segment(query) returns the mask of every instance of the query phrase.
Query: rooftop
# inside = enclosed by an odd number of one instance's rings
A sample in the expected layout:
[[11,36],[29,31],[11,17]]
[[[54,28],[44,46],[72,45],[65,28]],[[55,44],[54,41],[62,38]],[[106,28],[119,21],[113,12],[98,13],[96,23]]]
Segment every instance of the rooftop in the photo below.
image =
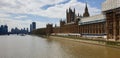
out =
[[112,9],[119,8],[120,6],[120,0],[106,0],[102,5],[102,11],[106,11]]
[[81,18],[81,22],[87,22],[92,21],[105,19],[105,16],[102,14],[98,14],[100,15],[90,16],[92,17],[87,17]]

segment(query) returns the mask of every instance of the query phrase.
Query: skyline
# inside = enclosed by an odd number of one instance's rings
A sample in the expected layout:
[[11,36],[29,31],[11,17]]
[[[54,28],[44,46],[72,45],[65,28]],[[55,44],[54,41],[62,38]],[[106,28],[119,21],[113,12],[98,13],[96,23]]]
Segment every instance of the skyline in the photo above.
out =
[[28,28],[29,28],[29,24],[34,21],[34,23],[35,21],[37,26],[35,27],[40,28],[45,27],[47,23],[51,23],[59,25],[60,18],[61,19],[67,19],[65,18],[66,14],[64,13],[66,13],[66,9],[70,8],[68,7],[75,8],[76,10],[76,14],[79,13],[82,15],[85,7],[85,3],[87,2],[89,11],[91,16],[92,15],[100,14],[101,10],[101,3],[105,1],[106,0],[98,0],[100,1],[96,0],[43,0],[45,1],[37,0],[25,0],[27,1],[21,0],[3,0],[5,1],[0,1],[0,25],[7,25],[9,26],[9,30],[14,27],[23,28],[23,27]]

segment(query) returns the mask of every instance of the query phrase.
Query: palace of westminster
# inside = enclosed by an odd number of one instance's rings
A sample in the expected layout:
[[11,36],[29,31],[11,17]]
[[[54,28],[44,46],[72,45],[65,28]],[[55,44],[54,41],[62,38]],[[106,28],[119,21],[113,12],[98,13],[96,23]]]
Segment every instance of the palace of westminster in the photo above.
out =
[[54,28],[52,24],[48,24],[47,23],[46,28],[40,28],[39,30],[43,33],[58,35],[71,35],[69,34],[74,35],[86,36],[93,37],[102,37],[107,39],[108,40],[116,40],[114,41],[120,40],[120,0],[106,0],[106,1],[102,3],[102,10],[101,14],[93,16],[90,16],[89,12],[89,8],[88,8],[86,3],[85,8],[83,15],[84,16],[82,16],[78,14],[76,16],[75,9],[73,10],[70,8],[66,10],[66,20],[63,21],[63,20],[60,21],[60,25],[59,27],[55,25],[55,26]]

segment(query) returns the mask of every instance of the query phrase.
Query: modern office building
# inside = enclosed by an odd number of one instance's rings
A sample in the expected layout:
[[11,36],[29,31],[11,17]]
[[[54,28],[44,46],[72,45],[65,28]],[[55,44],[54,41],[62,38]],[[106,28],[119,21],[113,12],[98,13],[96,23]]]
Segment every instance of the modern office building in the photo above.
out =
[[30,32],[36,29],[36,22],[32,22],[32,24],[30,24]]

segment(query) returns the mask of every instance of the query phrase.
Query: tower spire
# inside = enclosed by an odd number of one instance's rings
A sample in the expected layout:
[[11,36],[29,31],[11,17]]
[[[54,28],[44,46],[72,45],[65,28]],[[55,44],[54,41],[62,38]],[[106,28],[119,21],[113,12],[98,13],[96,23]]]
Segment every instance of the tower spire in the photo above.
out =
[[89,17],[90,16],[89,13],[87,5],[87,3],[86,1],[85,11],[83,15],[83,17]]
[[87,1],[86,4],[85,11],[87,11],[88,12]]
[[68,13],[68,9],[66,9],[66,13]]
[[74,7],[74,11],[75,13],[75,9]]
[[78,15],[79,17],[79,12]]
[[71,7],[69,7],[69,12],[72,12]]

